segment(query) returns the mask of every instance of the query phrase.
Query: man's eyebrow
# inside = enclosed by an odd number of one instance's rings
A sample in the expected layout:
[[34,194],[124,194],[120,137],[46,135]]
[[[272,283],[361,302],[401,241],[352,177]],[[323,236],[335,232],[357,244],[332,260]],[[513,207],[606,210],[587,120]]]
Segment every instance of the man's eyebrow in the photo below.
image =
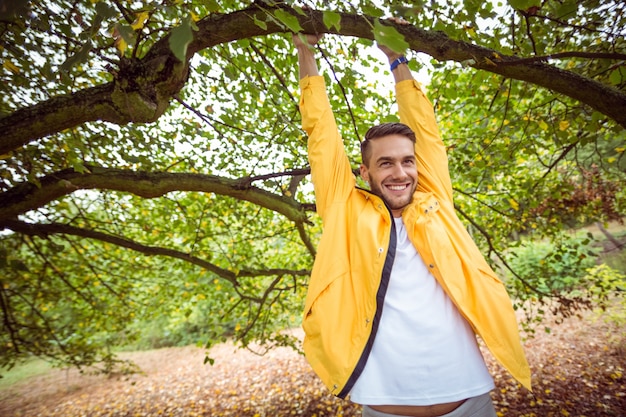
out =
[[377,158],[375,162],[389,161],[398,160],[405,160],[407,159],[416,160],[415,154],[406,154],[408,155],[402,156],[397,158],[389,156],[381,156]]
[[377,158],[375,162],[377,163],[386,162],[391,162],[395,159],[394,158],[387,156],[382,156],[378,158]]

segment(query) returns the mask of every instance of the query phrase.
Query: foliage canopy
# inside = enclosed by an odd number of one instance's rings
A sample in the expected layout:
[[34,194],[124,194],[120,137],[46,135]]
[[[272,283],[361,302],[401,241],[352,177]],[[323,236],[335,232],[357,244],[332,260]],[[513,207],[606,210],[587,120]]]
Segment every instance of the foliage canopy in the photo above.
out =
[[[359,139],[370,124],[396,119],[386,63],[372,45],[375,41],[409,53],[412,69],[430,69],[429,91],[447,144],[459,212],[488,256],[506,268],[502,254],[521,233],[550,238],[563,228],[624,217],[624,207],[626,100],[626,6],[623,2],[514,0],[499,4],[474,0],[448,2],[344,1],[196,1],[24,0],[0,3],[1,98],[0,103],[0,291],[2,322],[0,365],[9,365],[32,354],[79,366],[115,362],[110,346],[133,341],[147,321],[167,317],[167,326],[197,326],[187,330],[209,344],[233,333],[244,345],[255,339],[267,346],[294,342],[275,331],[296,324],[319,233],[308,175],[305,138],[299,127],[296,59],[289,32],[329,33],[318,50],[348,154],[357,167]],[[537,288],[517,274],[511,287],[544,300],[563,296],[551,288]]]

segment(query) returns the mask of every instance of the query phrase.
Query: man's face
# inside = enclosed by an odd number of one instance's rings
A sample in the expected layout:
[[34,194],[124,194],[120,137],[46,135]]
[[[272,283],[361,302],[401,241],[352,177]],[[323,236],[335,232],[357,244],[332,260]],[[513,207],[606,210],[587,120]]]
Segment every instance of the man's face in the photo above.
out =
[[370,184],[371,191],[383,199],[390,208],[394,217],[400,217],[404,208],[410,203],[418,181],[418,175],[413,142],[404,136],[394,134],[372,140],[370,144],[370,154],[369,161],[364,161],[360,168],[361,177]]

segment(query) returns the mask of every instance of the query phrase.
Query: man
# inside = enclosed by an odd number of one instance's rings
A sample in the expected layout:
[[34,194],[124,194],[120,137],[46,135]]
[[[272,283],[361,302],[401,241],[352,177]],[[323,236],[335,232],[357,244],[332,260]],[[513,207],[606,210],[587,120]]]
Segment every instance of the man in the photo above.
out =
[[384,47],[396,84],[396,94],[401,123],[388,123],[370,128],[362,144],[361,177],[370,184],[371,192],[357,187],[326,93],[324,79],[319,75],[312,47],[321,39],[316,35],[294,36],[293,40],[298,52],[300,77],[302,126],[308,135],[308,149],[317,208],[324,227],[306,299],[303,323],[305,332],[304,351],[313,369],[335,395],[364,405],[363,416],[477,416],[496,416],[489,392],[495,387],[476,342],[475,334],[479,334],[496,358],[523,385],[530,389],[530,373],[519,338],[516,319],[506,290],[481,254],[455,213],[445,147],[440,138],[432,106],[413,77],[403,56]]

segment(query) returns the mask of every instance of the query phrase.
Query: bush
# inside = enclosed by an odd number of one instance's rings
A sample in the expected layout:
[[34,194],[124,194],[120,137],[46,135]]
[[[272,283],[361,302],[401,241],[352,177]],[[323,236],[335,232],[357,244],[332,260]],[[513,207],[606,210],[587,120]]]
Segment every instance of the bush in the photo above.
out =
[[559,236],[552,242],[526,242],[511,250],[507,258],[507,263],[517,275],[517,279],[508,280],[512,285],[513,289],[517,296],[525,300],[530,296],[538,296],[534,293],[549,295],[565,294],[580,288],[588,269],[596,265],[597,250],[592,247],[590,238],[577,238],[564,234]]
[[[582,238],[561,234],[551,242],[542,241],[538,242],[528,241],[510,249],[506,258],[507,264],[512,271],[508,276],[507,283],[510,292],[513,297],[515,309],[523,309],[525,316],[521,323],[524,330],[530,335],[534,334],[536,325],[542,323],[547,310],[554,314],[557,322],[576,313],[580,310],[591,308],[601,300],[606,298],[608,288],[604,283],[604,279],[597,276],[598,272],[592,272],[598,258],[598,249],[593,248],[590,236]],[[545,327],[546,332],[550,331],[550,327]]]

